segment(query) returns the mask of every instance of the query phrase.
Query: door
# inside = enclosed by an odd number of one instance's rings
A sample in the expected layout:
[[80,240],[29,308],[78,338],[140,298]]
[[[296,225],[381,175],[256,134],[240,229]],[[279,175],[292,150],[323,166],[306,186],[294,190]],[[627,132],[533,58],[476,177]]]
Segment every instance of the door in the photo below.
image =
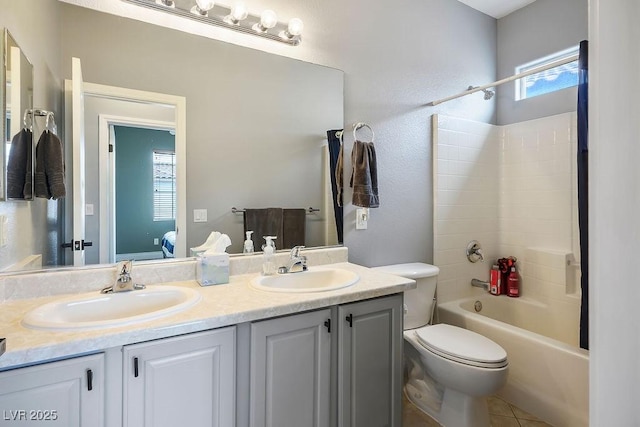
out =
[[340,427],[392,427],[401,425],[402,349],[402,294],[397,294],[392,296],[348,304],[340,306],[338,310],[338,332],[339,338],[338,361],[338,418]]
[[8,371],[0,373],[0,426],[31,426],[76,427],[85,426],[104,427],[104,355],[98,354]]
[[307,313],[256,322],[251,325],[250,412],[250,427],[329,427],[330,407],[331,310],[326,309]]
[[65,162],[72,167],[67,167],[67,174],[71,175],[72,191],[67,198],[65,206],[67,213],[65,224],[65,242],[62,246],[71,251],[65,254],[66,264],[81,266],[85,265],[84,246],[90,246],[91,242],[85,242],[85,159],[84,154],[85,150],[84,127],[84,86],[80,59],[73,57],[72,62],[72,81],[65,81],[65,89],[67,93],[67,100],[65,112],[68,119],[66,129],[67,140],[71,145],[71,157],[67,156]]
[[235,425],[235,327],[220,329],[127,346],[124,348],[123,415],[124,427],[231,427]]

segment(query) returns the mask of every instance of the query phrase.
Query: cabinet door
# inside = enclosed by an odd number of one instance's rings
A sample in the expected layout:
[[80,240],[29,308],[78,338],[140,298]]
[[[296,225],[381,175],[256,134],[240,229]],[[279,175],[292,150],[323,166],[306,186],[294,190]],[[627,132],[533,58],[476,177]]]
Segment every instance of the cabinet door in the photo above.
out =
[[393,427],[401,425],[402,350],[402,294],[359,302],[340,306],[338,310],[338,332],[339,336],[338,357],[338,418],[340,427]]
[[104,412],[104,358],[102,354],[98,354],[7,371],[0,373],[0,426],[49,426],[56,427],[103,426]]
[[330,337],[331,323],[331,309],[326,309],[307,313],[252,323],[251,331],[250,427],[328,427],[330,418],[330,375],[331,341]]
[[136,427],[232,427],[235,422],[235,327],[221,329],[186,335],[124,347],[123,410],[123,426]]

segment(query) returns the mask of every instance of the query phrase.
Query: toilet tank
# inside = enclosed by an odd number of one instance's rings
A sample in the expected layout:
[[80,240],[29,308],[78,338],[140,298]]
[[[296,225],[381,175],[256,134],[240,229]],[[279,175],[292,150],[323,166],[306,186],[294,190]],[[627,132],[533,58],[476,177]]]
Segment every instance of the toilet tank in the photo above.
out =
[[437,278],[439,272],[439,268],[435,266],[423,263],[406,263],[376,267],[372,269],[395,275],[416,280],[417,284],[416,288],[404,292],[404,304],[405,308],[404,321],[404,329],[414,329],[428,324],[431,319],[431,314],[434,307]]

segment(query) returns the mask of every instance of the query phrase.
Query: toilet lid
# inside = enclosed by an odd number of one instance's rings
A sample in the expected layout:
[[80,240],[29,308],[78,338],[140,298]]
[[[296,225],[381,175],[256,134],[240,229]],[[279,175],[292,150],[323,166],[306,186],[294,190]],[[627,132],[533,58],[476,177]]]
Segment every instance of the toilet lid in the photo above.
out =
[[501,368],[507,365],[507,355],[505,350],[500,346],[491,340],[481,335],[469,330],[454,326],[445,324],[436,324],[438,325],[427,326],[417,329],[416,334],[419,342],[427,349],[445,358],[473,366],[488,368]]

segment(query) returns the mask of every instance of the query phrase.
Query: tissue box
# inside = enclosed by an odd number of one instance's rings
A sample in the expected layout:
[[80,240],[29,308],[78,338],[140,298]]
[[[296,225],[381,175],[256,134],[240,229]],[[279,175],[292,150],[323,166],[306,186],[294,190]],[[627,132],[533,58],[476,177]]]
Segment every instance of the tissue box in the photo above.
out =
[[196,278],[199,284],[202,286],[216,285],[229,283],[229,254],[225,253],[218,253],[220,254],[200,255],[198,256],[196,262]]

